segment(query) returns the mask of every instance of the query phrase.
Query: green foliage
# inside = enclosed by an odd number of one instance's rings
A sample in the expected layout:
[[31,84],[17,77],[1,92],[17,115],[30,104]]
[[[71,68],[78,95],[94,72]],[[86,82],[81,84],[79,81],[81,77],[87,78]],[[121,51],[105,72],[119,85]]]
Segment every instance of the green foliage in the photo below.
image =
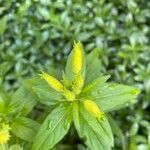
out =
[[[62,66],[66,60],[66,55],[70,51],[74,40],[80,41],[84,44],[84,49],[88,52],[92,51],[95,55],[87,55],[91,60],[87,66],[86,70],[85,85],[87,85],[96,78],[100,71],[105,74],[109,74],[112,76],[109,80],[134,86],[141,89],[141,93],[138,99],[138,103],[133,107],[129,107],[120,111],[110,113],[122,130],[128,146],[133,145],[139,150],[145,149],[149,146],[150,126],[149,114],[150,100],[150,75],[149,71],[150,65],[149,61],[150,57],[149,32],[149,10],[150,2],[147,0],[142,1],[138,0],[116,0],[112,1],[100,0],[93,0],[89,1],[81,0],[74,1],[68,0],[57,0],[54,2],[47,0],[33,0],[19,1],[15,0],[11,1],[4,0],[0,0],[0,80],[0,84],[4,86],[6,90],[5,96],[1,92],[1,97],[3,95],[3,99],[0,98],[0,114],[3,110],[4,106],[8,107],[9,100],[11,99],[7,94],[8,90],[12,93],[22,84],[22,80],[40,70],[46,70],[52,75],[56,75],[59,80],[62,73]],[[32,113],[31,111],[35,103],[33,94],[31,99],[34,101],[26,100],[28,105],[24,105],[20,112],[23,116],[28,114],[34,119],[42,112],[43,114],[38,119],[41,123],[45,117],[49,112],[45,106],[38,104]],[[42,95],[44,92],[40,86],[48,86],[42,84],[42,80],[37,90],[29,88],[31,93],[32,89],[39,97],[37,101],[50,106],[52,104],[57,105],[56,101],[48,101],[52,97],[47,94]],[[81,141],[74,143],[63,141],[58,148],[61,149],[71,147],[73,144],[80,147]],[[26,95],[20,92],[21,96],[14,101],[16,104],[13,114],[18,111],[16,107],[24,102]],[[120,138],[115,138],[115,149],[120,149]],[[59,66],[60,70],[55,71],[51,69],[51,65],[55,67]],[[133,130],[136,125],[136,129],[133,133],[129,130]],[[76,134],[70,135],[73,140]],[[27,99],[32,95],[28,93]],[[93,59],[98,55],[99,59]],[[25,85],[28,86],[31,80]],[[19,91],[23,91],[22,87]],[[66,146],[64,143],[70,144]]]
[[60,106],[55,108],[47,117],[44,122],[36,136],[33,142],[32,150],[38,150],[42,149],[44,150],[48,149],[53,148],[54,145],[60,140],[61,140],[68,131],[69,128],[72,120],[72,117],[70,113],[71,111],[71,106],[66,106],[60,105]]
[[[94,118],[90,114],[86,112],[84,108],[81,108],[84,106],[79,106],[79,114],[80,114],[78,118],[79,118],[79,123],[80,127],[78,128],[77,129],[80,136],[80,137],[85,138],[86,138],[86,143],[89,148],[94,150],[103,149],[111,149],[111,148],[114,144],[113,138],[110,126],[106,118],[103,120],[101,120],[101,121]],[[76,118],[74,118],[74,122],[76,122]]]
[[[47,150],[54,147],[65,135],[68,131],[71,123],[73,119],[76,129],[78,133],[81,138],[85,138],[86,146],[90,149],[98,150],[101,149],[111,149],[114,145],[114,141],[112,133],[111,128],[107,119],[107,117],[100,111],[102,110],[105,112],[109,112],[109,111],[124,107],[126,103],[131,104],[133,99],[134,101],[139,91],[137,88],[133,88],[128,86],[110,83],[105,83],[109,76],[103,76],[98,78],[99,75],[95,76],[97,79],[85,86],[81,87],[80,92],[76,93],[73,87],[78,85],[74,84],[75,80],[74,79],[79,75],[72,73],[73,68],[72,63],[73,59],[69,58],[74,56],[73,52],[71,52],[71,55],[69,55],[66,67],[66,71],[62,76],[66,79],[61,81],[64,87],[64,91],[57,91],[57,89],[54,90],[53,88],[57,83],[52,81],[50,75],[45,78],[46,82],[44,83],[41,80],[37,85],[33,84],[33,87],[42,103],[48,106],[54,105],[51,101],[56,101],[55,108],[46,118],[43,123],[34,139],[32,149],[35,150],[41,150],[39,149]],[[93,57],[92,55],[96,56],[94,51],[90,54],[88,54],[86,58],[82,54],[81,57],[82,57],[81,61],[89,63]],[[84,73],[82,74],[84,66],[86,65],[82,65],[79,72],[84,83],[84,77],[90,76],[91,74],[85,75],[86,69],[84,69]],[[71,99],[65,96],[66,91],[71,93],[75,93],[75,99]],[[85,107],[85,102],[86,100],[90,101],[90,107]],[[53,95],[58,95],[54,93],[59,93],[59,97],[53,97]],[[38,86],[46,84],[45,89],[44,86]],[[100,115],[101,119],[96,117]],[[92,65],[95,66],[97,61]],[[94,58],[98,60],[98,57]],[[82,49],[77,49],[82,51]],[[45,101],[44,97],[46,99],[46,103]],[[71,79],[70,76],[70,72],[71,74]],[[91,101],[97,102],[95,103]],[[49,96],[52,95],[52,97]]]
[[[35,97],[36,95],[30,95],[30,102],[29,101],[29,97],[27,91],[30,92],[25,87],[23,84],[17,91],[12,94],[13,93],[6,93],[4,89],[1,88],[0,91],[0,124],[3,124],[1,123],[8,125],[10,129],[10,133],[8,134],[12,135],[9,137],[12,138],[13,143],[17,142],[17,140],[16,136],[26,141],[32,142],[32,140],[38,130],[40,126],[40,124],[33,120],[26,117],[25,116],[31,111],[31,107],[35,106],[35,99],[33,99],[33,96]],[[2,145],[0,144],[2,150],[8,149],[8,145],[4,143],[4,145]],[[26,108],[29,104],[27,103],[30,103],[30,107],[27,110]],[[11,146],[10,149],[15,149],[12,147],[17,147],[15,146]],[[19,150],[19,146],[18,147],[17,145],[18,149]],[[2,129],[0,129],[0,130],[4,130]],[[25,96],[26,94],[26,98]]]
[[28,141],[28,142],[32,142],[33,138],[36,134],[36,132],[37,132],[39,128],[39,124],[36,122],[30,119],[23,117],[18,117],[14,119],[12,125],[11,124],[12,131],[13,133],[22,139]]
[[0,145],[0,149],[3,150],[23,150],[23,148],[18,144],[17,144],[10,146],[10,147],[2,145]]

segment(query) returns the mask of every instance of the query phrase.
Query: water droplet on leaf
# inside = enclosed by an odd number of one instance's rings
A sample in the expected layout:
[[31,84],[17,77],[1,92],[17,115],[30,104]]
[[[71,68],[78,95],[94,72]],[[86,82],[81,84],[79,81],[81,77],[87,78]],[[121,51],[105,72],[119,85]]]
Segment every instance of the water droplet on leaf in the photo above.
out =
[[50,130],[52,127],[52,123],[54,122],[50,121],[48,127]]

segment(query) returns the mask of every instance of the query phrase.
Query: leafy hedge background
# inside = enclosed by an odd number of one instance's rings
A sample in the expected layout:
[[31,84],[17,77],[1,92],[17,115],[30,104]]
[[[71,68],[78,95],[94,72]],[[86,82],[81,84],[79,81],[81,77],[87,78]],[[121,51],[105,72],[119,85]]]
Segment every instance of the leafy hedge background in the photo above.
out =
[[[116,131],[119,135],[119,138],[116,138],[116,148],[120,149],[121,143],[120,138],[128,143],[130,149],[134,149],[145,150],[150,144],[150,62],[150,45],[149,41],[150,33],[149,27],[150,11],[150,1],[146,0],[93,0],[89,1],[83,0],[58,0],[54,1],[46,0],[0,0],[0,83],[9,91],[17,90],[23,79],[35,74],[44,68],[48,68],[52,65],[64,65],[66,61],[66,58],[71,49],[74,40],[83,42],[84,50],[88,52],[98,48],[101,64],[101,68],[102,73],[111,75],[111,80],[126,84],[135,86],[141,88],[141,93],[138,100],[138,103],[132,107],[128,108],[112,113],[119,126],[123,130],[124,137],[118,128]],[[74,140],[68,140],[67,144],[76,144],[80,142]],[[68,136],[75,140],[75,133],[71,132]]]

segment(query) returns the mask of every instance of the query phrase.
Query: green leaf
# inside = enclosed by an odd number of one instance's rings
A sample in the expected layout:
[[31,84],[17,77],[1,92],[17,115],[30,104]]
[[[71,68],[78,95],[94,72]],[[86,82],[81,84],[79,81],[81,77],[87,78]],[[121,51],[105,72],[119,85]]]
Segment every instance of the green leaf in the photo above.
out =
[[99,89],[99,87],[103,85],[110,77],[110,75],[106,75],[108,76],[103,76],[98,78],[94,80],[93,81],[92,83],[88,85],[83,88],[82,93],[87,94],[87,95],[94,91]]
[[33,142],[32,150],[48,150],[50,149],[62,139],[68,131],[70,127],[72,120],[72,115],[70,114],[72,106],[71,105],[69,106],[61,105],[57,107],[48,115],[48,116],[41,127],[35,138]]
[[0,150],[8,150],[8,144],[0,144]]
[[0,76],[4,76],[7,72],[7,70],[8,72],[11,67],[11,64],[8,62],[4,62],[0,64]]
[[86,111],[82,105],[82,103],[79,108],[79,120],[80,128],[77,128],[78,134],[79,134],[81,138],[85,139],[86,144],[89,149],[94,150],[110,150],[111,148],[114,144],[113,136],[111,130],[111,129],[106,117],[102,120],[99,120],[94,117],[90,113]]
[[23,17],[23,14],[24,16],[30,6],[31,2],[30,4],[30,1],[24,1],[26,2],[22,4],[19,8],[18,13],[20,16],[19,20],[20,19]]
[[5,107],[9,104],[10,98],[8,94],[9,93],[5,93],[7,92],[1,87],[0,88],[0,113],[6,113],[6,112],[8,108],[9,107]]
[[5,109],[5,105],[2,95],[1,97],[1,92],[0,94],[0,113],[3,113]]
[[3,17],[0,21],[0,35],[3,35],[6,29],[7,25],[7,16]]
[[23,150],[23,147],[18,144],[14,144],[16,145],[12,145],[9,149],[10,150]]
[[94,98],[97,104],[98,103],[101,108],[104,112],[108,112],[110,111],[119,109],[126,106],[126,105],[135,103],[136,102],[136,98],[139,93],[139,90],[136,88],[124,85],[113,83],[106,83],[99,87],[99,88],[97,93],[95,92]]
[[21,137],[20,138],[29,142],[33,142],[32,141],[38,130],[40,126],[40,124],[33,120],[28,118],[22,117],[18,117],[14,119],[11,125],[12,130],[11,130],[17,137]]
[[[72,71],[72,58],[73,52],[72,50],[68,57],[66,66],[65,70],[66,72],[66,76],[68,79],[68,80],[72,81],[74,77],[74,75]],[[83,50],[81,47],[82,53],[82,65],[81,74],[84,79],[85,77],[85,72],[86,68],[85,59],[85,55]]]
[[55,105],[62,100],[62,94],[56,91],[49,86],[45,81],[39,80],[37,81],[36,81],[32,84],[32,88],[33,90],[37,95],[39,99],[38,100],[42,103],[48,106],[53,105]]
[[122,144],[122,150],[126,150],[127,149],[127,145],[125,137],[122,132],[120,128],[113,118],[110,116],[108,116],[108,119],[112,129],[112,133],[113,131],[114,135],[119,136],[117,137],[121,140]]
[[85,81],[85,85],[87,85],[94,80],[100,76],[100,71],[101,63],[99,59],[98,58],[98,51],[95,49],[86,56],[86,74]]
[[78,132],[79,132],[80,128],[80,122],[79,113],[79,109],[78,102],[74,101],[76,102],[73,102],[73,110],[72,108],[73,120],[74,124]]
[[[35,93],[34,94],[30,86],[29,87],[29,83],[28,86],[26,86],[27,84],[27,82],[28,84],[30,80],[27,80],[23,82],[25,83],[13,94],[12,99],[9,105],[9,112],[11,113],[15,113],[17,112],[18,114],[18,110],[21,114],[27,115],[33,108],[36,105],[38,98]],[[26,82],[26,85],[25,84]]]

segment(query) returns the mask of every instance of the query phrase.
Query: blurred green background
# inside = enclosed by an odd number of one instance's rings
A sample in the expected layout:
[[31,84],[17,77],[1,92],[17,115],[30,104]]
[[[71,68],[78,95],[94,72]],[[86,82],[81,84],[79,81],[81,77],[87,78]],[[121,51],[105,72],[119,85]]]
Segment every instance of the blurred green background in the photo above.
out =
[[35,74],[44,68],[48,68],[52,65],[64,65],[68,54],[72,48],[72,45],[74,40],[82,42],[86,52],[89,52],[96,48],[99,52],[99,56],[101,64],[101,71],[102,73],[111,75],[111,80],[120,83],[131,85],[141,88],[141,93],[138,99],[138,103],[130,108],[126,108],[116,112],[113,112],[112,115],[117,122],[125,137],[120,132],[120,137],[116,137],[115,142],[115,149],[121,149],[121,138],[125,139],[130,150],[148,150],[148,144],[150,147],[150,42],[149,44],[150,30],[149,26],[150,18],[150,1],[146,0],[93,0],[57,0],[53,1],[47,0],[0,0],[0,83],[8,90],[16,90],[21,84],[22,80]]

